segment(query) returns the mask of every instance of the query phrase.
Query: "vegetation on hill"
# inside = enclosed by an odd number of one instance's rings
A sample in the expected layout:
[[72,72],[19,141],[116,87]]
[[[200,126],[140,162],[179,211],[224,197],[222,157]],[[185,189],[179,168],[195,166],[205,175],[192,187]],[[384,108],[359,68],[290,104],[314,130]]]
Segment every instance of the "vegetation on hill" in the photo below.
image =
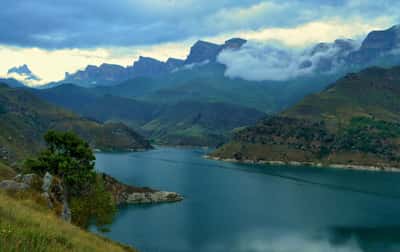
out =
[[52,129],[62,131],[70,130],[75,132],[86,140],[92,147],[105,150],[124,149],[142,149],[151,148],[149,142],[128,127],[122,124],[104,124],[80,117],[72,113],[49,104],[40,99],[26,90],[10,88],[4,84],[0,84],[0,158],[9,163],[22,159],[37,152],[45,145],[42,137],[47,130]]
[[215,146],[220,144],[227,140],[231,130],[251,124],[264,117],[263,113],[257,110],[237,105],[218,102],[205,102],[189,100],[187,101],[179,101],[169,104],[158,104],[109,95],[96,95],[93,90],[72,85],[64,85],[50,89],[32,91],[40,97],[50,102],[69,109],[86,117],[94,118],[100,121],[120,121],[136,129],[141,133],[149,137],[158,143],[176,145],[198,145],[205,146],[211,145]]
[[40,153],[35,159],[29,159],[24,163],[27,169],[43,177],[47,172],[60,178],[64,191],[63,197],[67,199],[71,206],[72,221],[79,226],[87,227],[90,220],[95,220],[98,225],[110,224],[116,210],[115,203],[110,193],[106,191],[101,176],[97,176],[94,169],[94,162],[95,158],[89,144],[82,140],[75,134],[71,132],[62,132],[48,131],[44,137],[46,142],[47,148]]
[[56,217],[53,212],[49,210],[47,206],[39,204],[31,198],[19,198],[14,195],[11,197],[4,192],[0,191],[0,251],[30,251],[53,252],[65,252],[74,251],[78,252],[95,251],[101,252],[118,251],[132,252],[136,250],[118,244],[85,231]]
[[[50,252],[57,251],[61,252],[72,251],[126,251],[137,251],[132,248],[121,245],[90,233],[74,225],[68,223],[60,219],[54,209],[50,209],[44,199],[37,190],[33,188],[28,190],[19,192],[9,191],[8,192],[0,190],[0,251],[37,251]],[[15,177],[16,172],[6,164],[0,163],[0,181],[4,179],[11,179]]]
[[217,150],[213,155],[224,158],[233,158],[239,160],[274,161],[294,161],[316,163],[358,165],[369,165],[381,167],[400,167],[400,105],[400,66],[390,69],[372,68],[364,70],[356,74],[350,74],[335,83],[320,93],[309,96],[293,107],[288,109],[278,116],[262,120],[256,125],[238,132],[231,142]]

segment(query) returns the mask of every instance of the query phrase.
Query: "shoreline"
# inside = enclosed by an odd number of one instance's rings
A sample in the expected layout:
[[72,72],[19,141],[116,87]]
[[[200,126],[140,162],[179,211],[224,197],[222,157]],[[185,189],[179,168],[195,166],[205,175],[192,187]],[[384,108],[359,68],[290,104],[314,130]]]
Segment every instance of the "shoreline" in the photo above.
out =
[[225,158],[215,157],[207,155],[202,156],[207,159],[227,162],[234,163],[251,164],[268,165],[285,166],[283,165],[296,166],[305,166],[317,168],[345,169],[346,170],[366,171],[379,172],[400,172],[400,168],[384,166],[378,166],[356,165],[332,164],[327,164],[312,162],[305,162],[291,161],[287,162],[283,161],[270,161],[262,160],[258,161],[250,160],[238,160],[231,158]]
[[177,192],[172,192],[156,190],[148,187],[139,187],[125,184],[119,181],[115,178],[111,176],[104,173],[100,173],[104,181],[106,190],[111,193],[117,205],[126,204],[148,204],[169,203],[178,202],[183,200],[185,198]]

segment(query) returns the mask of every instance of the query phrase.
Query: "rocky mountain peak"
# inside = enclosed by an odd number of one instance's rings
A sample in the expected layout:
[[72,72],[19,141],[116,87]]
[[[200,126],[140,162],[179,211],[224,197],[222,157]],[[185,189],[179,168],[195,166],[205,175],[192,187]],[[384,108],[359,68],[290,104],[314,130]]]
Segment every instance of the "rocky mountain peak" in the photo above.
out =
[[26,64],[23,64],[23,65],[16,67],[11,68],[7,71],[7,75],[21,81],[39,81],[41,80],[39,77],[32,73],[32,72]]
[[185,62],[184,60],[173,58],[168,58],[168,60],[166,62],[167,68],[168,66],[169,71],[171,71],[175,69],[183,66]]
[[363,42],[361,48],[361,50],[368,50],[372,49],[373,50],[384,51],[391,50],[397,48],[400,44],[400,25],[396,25],[386,30],[377,31],[373,31],[369,33],[367,37]]
[[163,73],[167,71],[167,65],[163,62],[153,58],[140,56],[138,60],[134,62],[133,66],[131,70],[134,76],[148,76],[150,75]]
[[226,40],[223,46],[224,49],[232,49],[236,50],[241,48],[246,42],[247,44],[247,40],[246,40],[239,38],[231,38],[233,39]]
[[220,45],[200,40],[199,40],[191,47],[190,52],[185,62],[185,64],[187,64],[200,63],[208,60],[214,63],[218,54],[221,50],[222,49]]

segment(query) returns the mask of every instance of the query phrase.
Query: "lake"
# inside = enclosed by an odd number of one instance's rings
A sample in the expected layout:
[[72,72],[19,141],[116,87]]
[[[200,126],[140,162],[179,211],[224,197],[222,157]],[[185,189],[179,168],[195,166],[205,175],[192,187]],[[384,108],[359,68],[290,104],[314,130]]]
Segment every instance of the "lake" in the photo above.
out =
[[308,252],[321,251],[360,252],[364,251],[391,252],[400,251],[400,173],[383,173],[303,167],[250,165],[226,163],[201,158],[208,150],[161,147],[147,152],[113,154],[97,153],[96,168],[113,176],[125,183],[140,186],[147,186],[157,189],[177,192],[185,196],[184,201],[176,203],[155,205],[133,205],[121,207],[108,233],[102,235],[125,244],[131,244],[143,252],[163,251],[172,252],[222,251]]

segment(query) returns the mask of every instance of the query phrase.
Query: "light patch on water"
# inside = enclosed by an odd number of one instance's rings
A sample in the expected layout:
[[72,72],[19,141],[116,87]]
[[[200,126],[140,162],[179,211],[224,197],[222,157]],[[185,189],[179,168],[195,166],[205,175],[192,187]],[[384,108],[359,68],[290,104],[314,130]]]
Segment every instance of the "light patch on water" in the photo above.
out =
[[245,234],[242,233],[239,238],[228,247],[226,247],[226,243],[222,244],[215,243],[205,246],[205,251],[218,251],[251,252],[363,252],[357,241],[354,239],[350,239],[343,243],[338,244],[334,244],[329,240],[329,236],[325,233],[318,234],[317,237],[312,235],[294,234],[285,233],[284,236],[275,235],[267,231],[260,231],[256,232],[252,232]]

